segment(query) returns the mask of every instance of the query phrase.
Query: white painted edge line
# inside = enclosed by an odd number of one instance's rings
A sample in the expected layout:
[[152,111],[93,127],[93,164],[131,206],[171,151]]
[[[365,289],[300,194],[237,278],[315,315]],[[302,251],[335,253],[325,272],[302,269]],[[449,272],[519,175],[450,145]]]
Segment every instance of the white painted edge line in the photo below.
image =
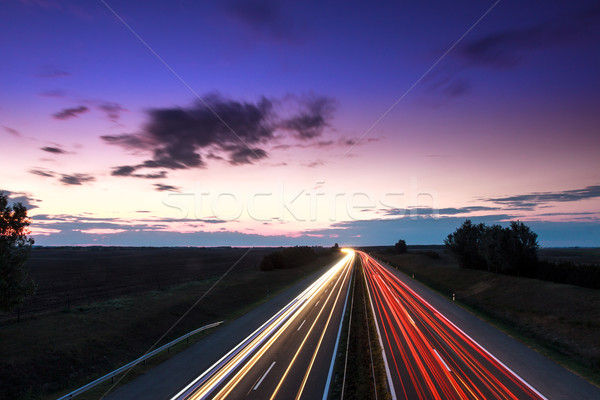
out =
[[[542,398],[548,400],[547,398],[506,365],[487,350],[475,340],[461,329],[457,326],[445,316],[407,285],[399,279],[398,279],[400,283],[422,301],[434,310],[438,315],[449,323],[469,339],[483,351],[516,377],[519,380],[534,392]],[[376,260],[381,266],[382,263]],[[391,269],[393,267],[387,266]]]
[[297,331],[299,331],[302,327],[306,321],[307,320],[303,320],[299,327],[298,326]]
[[451,371],[449,367],[439,354],[436,349],[433,349],[438,358],[445,367],[449,373]]
[[260,385],[263,381],[267,375],[276,363],[277,362],[273,361],[269,368],[266,371],[258,382],[254,387],[253,390],[257,390]]
[[[322,400],[327,400],[328,395],[331,381],[333,373],[334,366],[341,334],[343,323],[343,317],[338,330],[336,342],[334,349],[326,383],[323,395]],[[346,314],[347,302],[350,291],[352,285],[348,284],[348,289],[344,303],[342,316]],[[350,277],[350,282],[353,275],[353,271],[352,270]],[[354,263],[354,257],[352,257],[351,262]]]
[[397,400],[395,390],[391,376],[391,375],[384,346],[383,345],[382,336],[378,324],[375,310],[373,305],[373,301],[371,295],[367,279],[363,269],[363,274],[365,279],[366,285],[374,320],[378,334],[379,341],[382,355],[384,363],[389,386],[392,398],[392,400]]

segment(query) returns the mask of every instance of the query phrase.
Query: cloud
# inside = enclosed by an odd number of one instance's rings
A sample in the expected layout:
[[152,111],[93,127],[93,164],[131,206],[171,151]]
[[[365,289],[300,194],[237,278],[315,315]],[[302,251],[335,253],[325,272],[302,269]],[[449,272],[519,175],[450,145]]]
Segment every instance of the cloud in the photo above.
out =
[[48,147],[43,147],[39,149],[43,150],[43,151],[55,154],[64,154],[68,153],[64,150],[58,147],[52,147],[46,146]]
[[538,206],[554,202],[566,202],[577,201],[596,198],[600,197],[600,185],[594,185],[579,189],[551,192],[537,192],[528,194],[502,197],[488,198],[482,200],[508,206],[514,209],[530,210]]
[[148,119],[141,132],[102,136],[104,142],[139,152],[147,152],[152,154],[152,158],[137,164],[115,167],[112,174],[116,176],[136,176],[135,172],[140,169],[155,168],[173,170],[205,167],[204,154],[206,158],[219,159],[227,158],[232,165],[250,164],[268,157],[268,153],[261,147],[276,139],[276,131],[304,141],[320,136],[323,130],[328,124],[335,104],[332,99],[313,95],[300,97],[288,96],[283,100],[271,100],[263,97],[256,103],[226,99],[214,93],[188,107],[179,107],[151,109],[147,111]]
[[41,200],[34,198],[30,193],[24,192],[14,192],[7,190],[0,189],[0,193],[4,194],[8,197],[9,204],[20,203],[25,206],[29,210],[34,209],[39,207],[35,203],[41,202]]
[[44,177],[54,177],[56,173],[55,172],[43,169],[33,169],[29,171],[32,174]]
[[82,185],[83,183],[87,183],[92,182],[96,180],[93,176],[86,174],[77,173],[70,175],[66,174],[62,174],[62,177],[58,180],[63,184],[68,186],[71,185]]
[[549,47],[582,40],[590,40],[587,33],[590,29],[595,29],[600,21],[600,7],[596,6],[576,13],[568,14],[558,19],[547,21],[534,26],[518,29],[510,29],[494,32],[479,39],[470,41],[460,48],[458,54],[469,63],[498,68],[511,68],[517,65],[527,52],[545,47]]
[[81,106],[77,107],[71,108],[66,108],[52,115],[55,119],[64,120],[71,118],[78,117],[79,114],[81,114],[85,113],[89,111],[89,108],[85,106]]
[[283,4],[276,0],[232,0],[224,3],[225,12],[235,20],[240,22],[252,32],[256,35],[280,41],[295,41],[298,37],[298,30],[295,21],[292,17],[291,13],[287,13],[283,8]]
[[257,148],[249,148],[240,146],[237,150],[231,153],[230,158],[230,164],[234,165],[251,164],[255,161],[259,160],[268,156],[264,150]]
[[115,167],[111,173],[112,176],[129,176],[138,178],[151,179],[161,179],[167,177],[167,171],[162,170],[156,173],[140,174],[134,174],[136,168],[131,166],[122,166],[118,167]]
[[474,212],[489,211],[497,211],[502,209],[499,207],[475,206],[471,206],[467,207],[453,208],[455,207],[435,209],[426,207],[418,207],[406,209],[396,208],[385,209],[383,214],[387,216],[413,216],[430,217],[435,215],[440,216],[451,216],[461,214],[469,214]]
[[51,65],[46,65],[41,68],[40,72],[35,75],[36,77],[43,78],[51,78],[49,79],[67,77],[71,75],[64,67],[55,66]]
[[158,183],[154,185],[157,191],[178,191],[180,188],[166,184]]
[[15,129],[5,126],[3,126],[3,129],[8,133],[12,135],[17,137],[21,137],[21,134]]
[[307,164],[306,163],[306,167],[311,168],[313,168],[324,165],[325,163],[325,162],[319,159],[311,162]]
[[96,107],[101,111],[106,114],[105,115],[110,121],[117,122],[120,118],[121,113],[128,110],[124,108],[119,104],[114,102],[102,102]]
[[295,137],[302,140],[313,139],[320,136],[323,130],[327,125],[329,120],[335,109],[335,103],[329,98],[319,97],[312,97],[304,98],[301,103],[303,110],[297,115],[285,120],[281,124],[282,128],[292,131]]

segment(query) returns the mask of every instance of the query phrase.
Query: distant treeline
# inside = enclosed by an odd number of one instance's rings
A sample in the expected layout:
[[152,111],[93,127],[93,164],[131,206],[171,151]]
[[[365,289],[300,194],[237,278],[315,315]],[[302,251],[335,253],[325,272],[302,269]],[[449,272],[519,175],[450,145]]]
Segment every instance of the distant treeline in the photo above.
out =
[[571,284],[589,288],[600,289],[600,265],[581,265],[569,262],[562,262],[556,263],[545,261],[538,261],[537,254],[538,247],[537,236],[529,227],[520,222],[512,222],[508,228],[497,225],[473,224],[470,220],[466,220],[455,232],[449,235],[445,241],[446,248],[456,256],[460,267],[465,268],[486,270],[491,272],[535,278],[547,281]]
[[265,255],[260,264],[260,270],[269,271],[277,269],[284,269],[297,268],[307,264],[317,259],[321,255],[326,253],[328,254],[334,251],[336,252],[340,250],[337,245],[332,248],[322,248],[317,251],[312,247],[304,246],[300,246],[285,248]]

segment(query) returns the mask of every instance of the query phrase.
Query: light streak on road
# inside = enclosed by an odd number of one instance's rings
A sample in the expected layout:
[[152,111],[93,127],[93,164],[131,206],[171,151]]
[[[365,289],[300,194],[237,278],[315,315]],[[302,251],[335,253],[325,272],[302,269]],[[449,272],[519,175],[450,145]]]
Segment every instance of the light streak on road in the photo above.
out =
[[393,386],[396,390],[395,397],[401,399],[546,399],[542,395],[441,314],[391,272],[365,253],[358,251],[375,312],[388,362]]
[[[288,378],[291,368],[295,366],[300,354],[302,354],[302,372],[294,389],[297,393],[295,397],[300,398],[313,368],[317,354],[322,346],[325,333],[331,331],[329,327],[335,310],[343,300],[343,288],[348,286],[355,255],[353,250],[343,249],[346,255],[312,284],[234,348],[175,395],[172,399],[220,399],[234,397],[232,393],[240,387],[246,385],[251,376],[260,376],[260,381],[253,380],[247,395],[269,388],[266,381],[278,382],[271,395],[262,398],[275,398]],[[269,360],[273,355],[271,349],[275,343],[285,341],[291,334],[304,335],[302,342],[295,350],[294,356],[284,365],[286,369],[283,373],[276,368],[282,363]],[[305,319],[308,312],[316,315],[310,320]],[[270,366],[265,370],[264,363],[266,359]],[[324,291],[333,285],[334,290]],[[308,328],[300,330],[305,323]],[[298,326],[297,321],[303,321]],[[305,345],[309,341],[311,346]],[[308,365],[304,365],[307,358]]]

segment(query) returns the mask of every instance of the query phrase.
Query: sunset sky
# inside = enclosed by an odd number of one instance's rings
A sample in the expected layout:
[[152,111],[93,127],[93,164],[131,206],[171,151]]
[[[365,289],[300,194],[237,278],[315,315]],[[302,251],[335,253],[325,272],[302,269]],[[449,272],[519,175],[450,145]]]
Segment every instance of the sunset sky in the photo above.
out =
[[409,244],[437,244],[466,218],[491,224],[523,220],[538,233],[541,246],[600,246],[600,6],[597,1],[429,1],[425,2],[233,1],[92,1],[26,0],[2,2],[0,46],[2,53],[0,80],[0,189],[30,207],[32,234],[38,245],[101,245],[232,246],[392,244],[402,238]]

